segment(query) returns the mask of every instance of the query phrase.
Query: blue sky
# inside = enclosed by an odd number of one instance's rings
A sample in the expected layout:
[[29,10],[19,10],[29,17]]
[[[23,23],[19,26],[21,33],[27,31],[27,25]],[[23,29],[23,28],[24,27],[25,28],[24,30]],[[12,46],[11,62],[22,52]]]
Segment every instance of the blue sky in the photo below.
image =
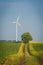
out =
[[15,36],[16,32],[16,28],[15,24],[11,24],[10,22],[16,21],[17,16],[19,16],[20,17],[19,22],[21,25],[22,26],[18,28],[18,40],[21,40],[21,34],[25,32],[30,32],[33,38],[33,41],[43,41],[43,0],[0,0],[0,40],[15,40],[16,38],[16,34]]

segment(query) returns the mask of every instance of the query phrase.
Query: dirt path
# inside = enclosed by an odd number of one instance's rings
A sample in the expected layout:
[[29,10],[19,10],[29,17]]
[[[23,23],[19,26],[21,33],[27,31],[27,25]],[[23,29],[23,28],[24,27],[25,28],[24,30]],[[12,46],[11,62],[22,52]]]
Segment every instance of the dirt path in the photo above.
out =
[[36,56],[36,60],[38,61],[39,65],[43,65],[43,61],[40,57]]
[[24,55],[20,57],[19,61],[20,59],[19,65],[25,65],[26,61],[25,58],[26,60],[25,55],[26,49],[25,51],[26,48],[25,47],[27,46],[23,45],[22,50]]
[[20,60],[19,65],[25,65],[26,61],[25,61],[24,57],[20,57]]

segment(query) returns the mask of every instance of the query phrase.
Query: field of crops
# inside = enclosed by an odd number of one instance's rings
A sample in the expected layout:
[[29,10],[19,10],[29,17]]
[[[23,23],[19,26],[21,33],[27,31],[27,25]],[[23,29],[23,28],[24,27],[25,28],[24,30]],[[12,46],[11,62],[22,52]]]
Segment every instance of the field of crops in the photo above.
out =
[[43,51],[43,44],[36,44],[38,45],[34,44],[32,45],[36,51]]
[[32,43],[30,43],[30,50],[33,55],[40,55],[40,53],[43,57],[43,42],[38,43],[36,42]]
[[0,60],[1,60],[7,56],[12,54],[16,54],[17,53],[20,46],[20,42],[19,44],[14,42],[8,41],[0,41]]
[[[23,44],[19,42],[20,43],[17,43],[13,41],[0,41],[0,63],[5,57],[5,60],[7,56],[7,63],[4,64],[7,65],[25,65],[23,64],[27,65],[43,65],[43,63],[41,61],[42,64],[41,64],[38,62],[37,61],[37,57],[40,57],[42,60],[43,62],[43,43],[31,43],[33,42],[29,43],[30,52],[32,53],[32,56],[29,55],[29,57],[26,53],[25,55],[25,59],[24,61],[23,51],[22,53],[23,46],[22,48]],[[22,54],[22,56],[19,55]],[[18,52],[18,56],[17,54]]]

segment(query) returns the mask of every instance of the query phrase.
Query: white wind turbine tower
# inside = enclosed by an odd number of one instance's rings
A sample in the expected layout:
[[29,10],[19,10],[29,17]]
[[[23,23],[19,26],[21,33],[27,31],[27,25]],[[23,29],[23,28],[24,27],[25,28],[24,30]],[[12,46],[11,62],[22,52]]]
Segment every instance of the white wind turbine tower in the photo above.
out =
[[18,40],[18,26],[22,26],[21,25],[18,21],[19,21],[19,16],[18,16],[16,21],[11,23],[17,24],[16,25],[16,43]]

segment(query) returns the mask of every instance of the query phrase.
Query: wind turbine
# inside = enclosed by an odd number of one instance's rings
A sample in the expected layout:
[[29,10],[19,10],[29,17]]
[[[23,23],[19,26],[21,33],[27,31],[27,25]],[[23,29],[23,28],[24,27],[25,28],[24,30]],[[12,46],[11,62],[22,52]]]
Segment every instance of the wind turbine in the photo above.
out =
[[19,16],[18,16],[16,21],[11,23],[17,24],[16,25],[16,43],[18,40],[18,26],[22,26],[21,25],[18,21],[19,21]]

